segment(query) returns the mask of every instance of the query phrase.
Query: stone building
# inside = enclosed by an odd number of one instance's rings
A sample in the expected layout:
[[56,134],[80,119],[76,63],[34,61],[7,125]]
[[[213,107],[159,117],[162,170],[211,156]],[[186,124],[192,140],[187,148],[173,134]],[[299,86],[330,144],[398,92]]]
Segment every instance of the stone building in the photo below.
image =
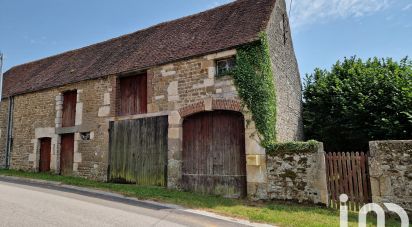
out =
[[1,166],[29,171],[50,171],[60,174],[78,176],[105,181],[110,180],[134,182],[233,196],[256,196],[257,188],[267,187],[266,152],[260,145],[256,130],[249,113],[242,104],[231,76],[219,74],[234,66],[237,49],[243,45],[259,41],[259,34],[264,31],[268,36],[277,101],[277,140],[282,141],[302,140],[301,99],[301,85],[284,0],[239,0],[232,3],[190,16],[164,23],[110,40],[14,67],[5,73],[3,95],[0,111],[0,148]]

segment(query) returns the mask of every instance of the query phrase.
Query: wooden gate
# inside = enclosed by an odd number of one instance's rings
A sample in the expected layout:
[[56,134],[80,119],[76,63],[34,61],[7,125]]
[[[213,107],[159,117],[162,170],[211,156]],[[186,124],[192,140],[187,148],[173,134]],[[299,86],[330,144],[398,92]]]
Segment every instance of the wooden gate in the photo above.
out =
[[182,181],[183,189],[202,193],[223,195],[233,197],[244,197],[246,194],[246,166],[245,162],[244,121],[243,114],[229,111],[215,111],[213,112],[205,112],[190,116],[183,121],[183,172]]
[[330,207],[339,208],[340,201],[338,197],[342,194],[347,194],[349,198],[349,209],[357,211],[364,204],[371,202],[370,183],[368,172],[368,158],[366,154],[362,152],[341,152],[335,153],[336,152],[326,154],[326,161],[327,179],[329,195]]
[[51,151],[51,138],[41,138],[40,141],[40,153],[39,168],[39,172],[46,172],[50,171],[50,167]]
[[167,168],[167,154],[168,120],[167,116],[156,117],[140,119],[110,122],[110,159],[109,174],[111,181],[130,183],[136,183],[140,185],[145,185],[166,186]]
[[60,163],[60,174],[63,175],[72,175],[73,169],[73,165],[74,145],[74,134],[63,134],[61,137],[61,142]]

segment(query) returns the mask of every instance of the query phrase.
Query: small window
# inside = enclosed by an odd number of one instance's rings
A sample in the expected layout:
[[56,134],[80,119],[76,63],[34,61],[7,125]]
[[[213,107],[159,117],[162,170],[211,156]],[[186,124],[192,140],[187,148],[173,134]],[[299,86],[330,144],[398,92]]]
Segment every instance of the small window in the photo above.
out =
[[84,133],[80,133],[81,139],[84,140],[91,140],[91,136],[90,132],[82,132]]
[[283,25],[282,29],[283,35],[284,45],[286,45],[287,44],[288,36],[287,37],[288,29],[287,31],[288,27],[287,22],[285,14],[283,14],[282,27]]
[[235,59],[234,57],[230,57],[232,58],[228,58],[219,60],[216,61],[216,66],[217,76],[224,76],[231,73],[233,70],[235,66]]

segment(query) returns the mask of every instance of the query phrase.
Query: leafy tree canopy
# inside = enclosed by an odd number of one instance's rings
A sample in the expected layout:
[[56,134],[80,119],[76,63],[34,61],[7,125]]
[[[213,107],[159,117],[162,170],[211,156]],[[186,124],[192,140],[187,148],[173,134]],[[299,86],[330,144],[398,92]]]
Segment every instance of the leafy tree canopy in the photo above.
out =
[[324,142],[327,151],[368,150],[368,141],[375,140],[398,139],[412,139],[412,62],[407,57],[398,62],[390,58],[384,59],[375,58],[364,61],[356,57],[351,57],[337,62],[330,71],[326,70],[315,69],[314,73],[306,76],[304,87],[304,117],[305,133],[308,138]]

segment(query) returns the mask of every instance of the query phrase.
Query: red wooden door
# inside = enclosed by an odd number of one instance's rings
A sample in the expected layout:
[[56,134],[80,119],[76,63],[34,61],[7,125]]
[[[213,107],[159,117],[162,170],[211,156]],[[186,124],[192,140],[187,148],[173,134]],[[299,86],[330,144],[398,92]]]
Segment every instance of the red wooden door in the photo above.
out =
[[63,175],[71,175],[73,170],[73,165],[74,145],[74,134],[63,134],[61,137],[61,144],[60,165],[60,174]]
[[133,76],[122,78],[120,78],[120,106],[119,115],[123,116],[128,115],[140,114],[147,113],[147,74],[140,74],[142,75]]
[[39,171],[42,172],[46,172],[50,171],[50,167],[51,149],[51,138],[44,138],[40,139],[40,152]]
[[183,174],[182,178],[183,188],[187,190],[210,194],[216,194],[234,197],[242,197],[246,196],[246,164],[244,134],[244,119],[242,114],[236,112],[226,111],[216,111],[212,112],[205,112],[191,116],[184,120],[183,127]]
[[68,91],[70,92],[65,92],[63,96],[63,106],[62,123],[62,127],[71,127],[75,126],[76,103],[77,101],[77,91]]

